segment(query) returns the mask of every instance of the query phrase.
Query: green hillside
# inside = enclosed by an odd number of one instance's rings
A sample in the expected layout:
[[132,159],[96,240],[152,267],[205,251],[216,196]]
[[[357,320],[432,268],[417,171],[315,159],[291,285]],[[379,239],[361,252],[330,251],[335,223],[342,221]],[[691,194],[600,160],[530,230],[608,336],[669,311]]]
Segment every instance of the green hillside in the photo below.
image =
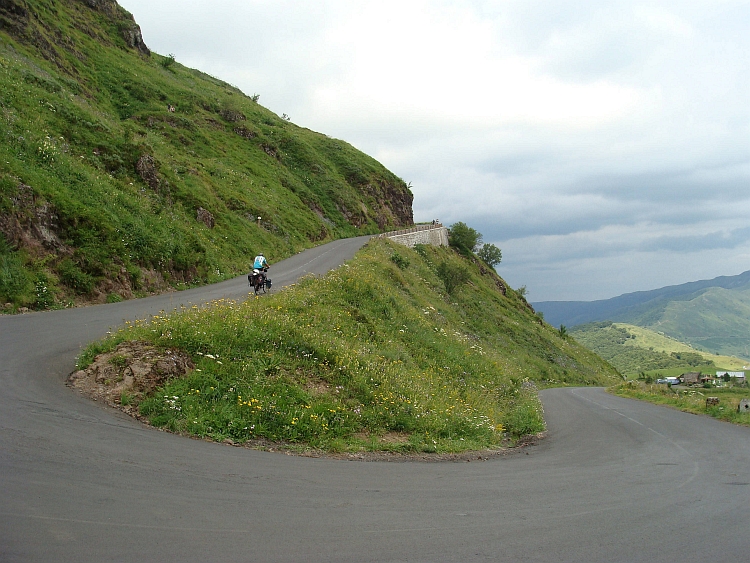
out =
[[589,302],[541,302],[533,305],[544,314],[546,319],[553,325],[563,324],[569,327],[588,323],[609,321],[639,326],[667,335],[699,350],[719,355],[733,356],[750,360],[750,270],[736,276],[723,276],[712,279],[622,295],[611,299]]
[[732,290],[720,288],[711,288],[690,300],[684,301],[671,301],[660,316],[647,326],[654,330],[663,332],[678,340],[688,343],[698,349],[709,351],[717,354],[733,356],[750,359],[750,289],[745,288]]
[[272,262],[323,241],[412,224],[412,195],[405,183],[374,160],[344,142],[299,127],[260,106],[257,95],[248,96],[229,84],[148,50],[131,15],[112,0],[6,0],[0,3],[0,290],[0,304],[41,309],[81,302],[114,301],[168,288],[216,281],[246,270],[251,256],[262,249]]
[[689,345],[665,334],[661,334],[649,329],[623,323],[614,323],[608,321],[581,325],[570,330],[571,335],[579,342],[602,357],[624,374],[629,375],[668,370],[675,370],[679,373],[683,371],[713,371],[717,369],[740,370],[748,362],[736,357],[717,355],[695,349]]
[[[324,277],[309,277],[287,290],[240,304],[221,302],[137,324],[90,348],[80,362],[85,367],[99,352],[115,353],[99,363],[115,393],[114,404],[168,430],[266,448],[280,441],[294,448],[316,447],[331,451],[383,450],[409,452],[451,452],[498,447],[545,428],[535,387],[553,385],[609,385],[621,379],[611,366],[540,319],[521,296],[475,258],[467,259],[446,247],[418,247],[415,251],[386,240],[371,240],[353,260]],[[150,391],[122,387],[129,359],[115,347],[122,343],[146,341],[163,350],[186,354],[197,368]]]

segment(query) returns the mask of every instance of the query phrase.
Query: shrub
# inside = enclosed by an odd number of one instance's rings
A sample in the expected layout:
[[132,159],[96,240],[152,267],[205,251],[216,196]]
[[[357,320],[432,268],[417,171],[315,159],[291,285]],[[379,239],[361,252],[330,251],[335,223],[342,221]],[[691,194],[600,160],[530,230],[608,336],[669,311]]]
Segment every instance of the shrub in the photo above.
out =
[[169,69],[176,61],[175,55],[170,53],[168,56],[163,58],[160,62],[161,66],[165,68],[165,69]]
[[94,278],[80,269],[73,260],[68,258],[62,261],[58,267],[58,271],[62,282],[80,295],[88,294],[92,292],[94,287]]
[[48,281],[46,276],[40,274],[35,284],[35,293],[36,297],[34,305],[36,309],[50,309],[55,303],[54,295],[50,290],[48,286]]
[[451,296],[456,290],[456,289],[467,282],[469,278],[469,272],[460,264],[452,264],[448,262],[442,262],[437,268],[436,272],[438,276],[444,283],[447,293]]
[[31,280],[19,256],[11,254],[0,254],[0,300],[18,302],[21,298],[30,288]]
[[403,270],[409,267],[410,261],[406,258],[396,252],[391,256],[391,260],[401,269]]

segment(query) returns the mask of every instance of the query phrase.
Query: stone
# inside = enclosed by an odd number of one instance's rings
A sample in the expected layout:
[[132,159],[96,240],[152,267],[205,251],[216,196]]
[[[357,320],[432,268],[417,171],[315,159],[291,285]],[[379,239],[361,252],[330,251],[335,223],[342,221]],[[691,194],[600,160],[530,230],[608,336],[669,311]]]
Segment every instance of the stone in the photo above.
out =
[[215,220],[212,214],[208,211],[201,207],[197,208],[197,220],[205,224],[209,228],[214,228],[215,224]]
[[746,398],[745,398],[740,401],[740,402],[738,406],[738,412],[741,412],[750,413],[750,399]]
[[718,406],[720,401],[718,397],[707,397],[706,400],[706,408],[708,408],[711,406]]
[[161,182],[158,177],[156,163],[152,155],[147,154],[143,154],[136,163],[136,170],[142,180],[154,190],[158,190]]

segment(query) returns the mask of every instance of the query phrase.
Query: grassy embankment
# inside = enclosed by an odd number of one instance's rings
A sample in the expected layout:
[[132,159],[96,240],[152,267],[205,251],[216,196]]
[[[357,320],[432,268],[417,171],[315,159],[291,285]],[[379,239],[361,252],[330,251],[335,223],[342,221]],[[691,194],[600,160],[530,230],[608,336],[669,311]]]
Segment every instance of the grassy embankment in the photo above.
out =
[[[671,387],[661,384],[650,384],[640,381],[630,381],[610,387],[610,392],[622,396],[646,401],[656,404],[668,406],[687,412],[706,415],[736,424],[750,425],[750,413],[744,412],[738,412],[737,407],[741,399],[750,397],[750,389],[746,387],[727,387],[706,389],[675,386]],[[706,400],[708,396],[719,398],[719,405],[706,406]]]
[[[122,30],[134,25],[125,11],[103,12],[77,0],[36,0],[23,12],[5,14],[11,23],[0,25],[0,304],[41,309],[67,306],[76,302],[115,301],[173,287],[214,282],[247,270],[250,258],[261,249],[273,262],[325,240],[374,232],[411,223],[411,194],[404,182],[374,160],[344,142],[301,128],[269,111],[231,85],[158,54],[146,55],[125,44]],[[213,215],[214,226],[197,220],[199,207]]]
[[[421,247],[413,250],[385,241],[371,241],[351,262],[321,278],[308,277],[284,291],[240,304],[223,302],[153,319],[124,329],[88,349],[80,361],[82,365],[124,340],[145,340],[161,347],[185,350],[193,357],[198,368],[147,397],[122,397],[141,411],[155,426],[216,440],[231,439],[239,444],[261,439],[285,443],[294,448],[318,448],[330,451],[386,450],[408,452],[454,452],[498,447],[545,428],[535,385],[607,385],[620,378],[609,365],[539,319],[520,296],[506,286],[499,277],[447,248]],[[447,292],[446,278],[455,267],[469,271],[468,281]]]

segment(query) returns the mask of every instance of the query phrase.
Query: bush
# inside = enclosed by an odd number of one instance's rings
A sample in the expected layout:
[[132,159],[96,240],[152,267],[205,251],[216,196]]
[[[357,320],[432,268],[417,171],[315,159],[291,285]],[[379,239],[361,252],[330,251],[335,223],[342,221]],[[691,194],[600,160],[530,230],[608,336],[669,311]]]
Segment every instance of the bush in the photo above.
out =
[[80,269],[72,260],[68,258],[62,261],[58,267],[58,271],[62,282],[80,295],[90,294],[93,290],[94,286],[94,278]]
[[30,288],[31,280],[25,268],[21,259],[17,255],[9,254],[0,254],[0,300],[19,303],[23,294],[27,293]]
[[456,289],[467,282],[468,283],[469,275],[468,271],[459,264],[452,264],[448,262],[442,262],[437,268],[436,272],[438,276],[444,283],[446,290],[449,295],[452,295]]
[[398,267],[403,270],[409,267],[410,261],[398,253],[394,253],[391,257],[391,259],[396,265]]
[[35,284],[35,291],[36,299],[34,305],[36,309],[48,309],[55,305],[54,295],[48,286],[48,281],[46,275],[40,275]]
[[175,55],[173,54],[169,54],[168,56],[163,58],[160,62],[161,66],[165,68],[165,69],[169,69],[176,61]]

